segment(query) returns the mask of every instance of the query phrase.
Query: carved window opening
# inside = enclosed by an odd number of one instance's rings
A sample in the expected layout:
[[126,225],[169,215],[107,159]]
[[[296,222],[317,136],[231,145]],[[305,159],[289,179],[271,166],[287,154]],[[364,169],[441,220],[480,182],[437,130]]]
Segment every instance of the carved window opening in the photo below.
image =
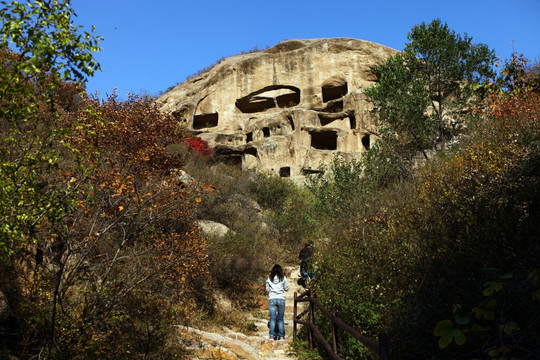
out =
[[269,127],[263,127],[262,132],[263,132],[263,136],[266,137],[270,137],[270,131]]
[[284,108],[297,106],[300,102],[300,89],[294,86],[282,85],[271,85],[251,93],[246,96],[236,100],[235,105],[242,113],[248,113],[263,112],[269,109],[276,108],[274,107]]
[[236,106],[244,113],[248,113],[263,112],[267,110],[275,107],[274,99],[270,98],[250,98],[249,102],[243,103],[236,102]]
[[253,140],[253,134],[254,133],[250,132],[246,134],[246,143],[252,142]]
[[257,149],[252,147],[248,147],[250,148],[245,149],[244,154],[251,155],[255,157],[259,156],[258,155]]
[[322,111],[334,113],[342,112],[344,107],[343,99],[339,98],[341,99],[329,101],[327,107]]
[[350,128],[352,129],[356,129],[356,118],[354,114],[350,114],[352,115],[349,115]]
[[227,165],[238,167],[242,167],[242,162],[243,152],[234,150],[228,147],[220,146],[216,146],[214,149],[214,159],[217,161]]
[[346,82],[342,83],[344,84],[335,84],[323,85],[322,88],[322,92],[323,102],[328,102],[332,100],[338,99],[342,97],[348,93],[348,87]]
[[216,127],[218,124],[218,113],[212,113],[208,114],[203,114],[195,115],[193,121],[193,129],[203,129],[207,128]]
[[340,118],[332,116],[328,116],[325,114],[318,114],[318,116],[321,126],[326,126],[337,120],[342,120],[342,118]]
[[276,98],[277,106],[280,108],[287,108],[297,106],[300,102],[300,92],[298,89],[298,92],[294,92],[282,95],[277,96]]
[[325,150],[337,150],[337,131],[313,131],[310,132],[311,138],[311,147],[316,149]]
[[367,134],[363,136],[361,140],[363,146],[365,150],[369,150],[370,146],[370,138],[369,134]]
[[310,169],[303,168],[301,171],[303,175],[311,175],[322,174],[323,172],[319,169],[314,169],[308,168]]
[[279,171],[279,176],[282,177],[290,177],[291,171],[290,167],[281,167]]

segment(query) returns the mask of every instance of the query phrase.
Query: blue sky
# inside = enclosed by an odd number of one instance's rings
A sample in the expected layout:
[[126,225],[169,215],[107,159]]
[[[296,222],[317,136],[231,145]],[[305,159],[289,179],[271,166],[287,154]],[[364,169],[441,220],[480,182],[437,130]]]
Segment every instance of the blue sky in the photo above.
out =
[[407,41],[407,34],[414,25],[439,18],[458,34],[467,33],[476,42],[485,43],[503,59],[509,58],[513,49],[531,59],[540,59],[540,0],[467,0],[434,0],[400,1],[388,0],[368,1],[356,0],[346,1],[292,0],[252,1],[165,0],[72,0],[72,6],[77,14],[75,23],[88,29],[95,24],[97,34],[103,36],[102,49],[96,56],[103,69],[87,82],[87,90],[103,98],[116,89],[120,98],[125,99],[127,93],[156,95],[200,70],[216,63],[219,59],[256,48],[263,49],[288,39],[347,37],[372,41],[400,50]]

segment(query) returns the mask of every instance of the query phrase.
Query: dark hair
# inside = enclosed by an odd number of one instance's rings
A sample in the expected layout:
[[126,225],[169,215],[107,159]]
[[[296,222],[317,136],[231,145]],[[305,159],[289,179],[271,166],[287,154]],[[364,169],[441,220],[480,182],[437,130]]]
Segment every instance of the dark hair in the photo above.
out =
[[277,264],[273,266],[273,267],[270,274],[270,279],[272,282],[277,274],[279,281],[283,281],[284,276],[282,267],[279,265]]

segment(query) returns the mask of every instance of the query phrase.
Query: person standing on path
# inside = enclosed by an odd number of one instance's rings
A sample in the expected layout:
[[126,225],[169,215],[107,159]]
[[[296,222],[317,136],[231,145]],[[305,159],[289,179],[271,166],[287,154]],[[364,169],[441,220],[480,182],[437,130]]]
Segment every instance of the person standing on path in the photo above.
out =
[[[278,339],[279,340],[286,340],[285,335],[284,315],[285,309],[285,291],[289,291],[289,285],[286,277],[284,276],[282,267],[276,263],[273,267],[269,276],[266,281],[265,287],[269,297],[269,310],[270,316],[269,329],[269,339],[272,340]],[[277,321],[278,333],[276,335],[276,323]]]
[[309,287],[309,286],[315,275],[312,257],[312,244],[307,242],[301,251],[300,250],[299,256],[300,264],[299,273],[301,278],[298,280],[298,284],[305,288]]

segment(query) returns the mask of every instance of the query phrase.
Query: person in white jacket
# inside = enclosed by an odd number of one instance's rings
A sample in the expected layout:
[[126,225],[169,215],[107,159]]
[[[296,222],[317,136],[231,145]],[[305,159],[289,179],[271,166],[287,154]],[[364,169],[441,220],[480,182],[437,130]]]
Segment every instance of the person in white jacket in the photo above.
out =
[[[282,266],[275,264],[269,276],[266,281],[265,287],[269,297],[269,310],[270,316],[269,329],[269,339],[272,340],[278,339],[279,340],[286,340],[285,335],[284,317],[285,307],[285,291],[289,291],[289,285],[286,277],[284,276]],[[278,328],[278,332],[276,335],[276,321]]]

